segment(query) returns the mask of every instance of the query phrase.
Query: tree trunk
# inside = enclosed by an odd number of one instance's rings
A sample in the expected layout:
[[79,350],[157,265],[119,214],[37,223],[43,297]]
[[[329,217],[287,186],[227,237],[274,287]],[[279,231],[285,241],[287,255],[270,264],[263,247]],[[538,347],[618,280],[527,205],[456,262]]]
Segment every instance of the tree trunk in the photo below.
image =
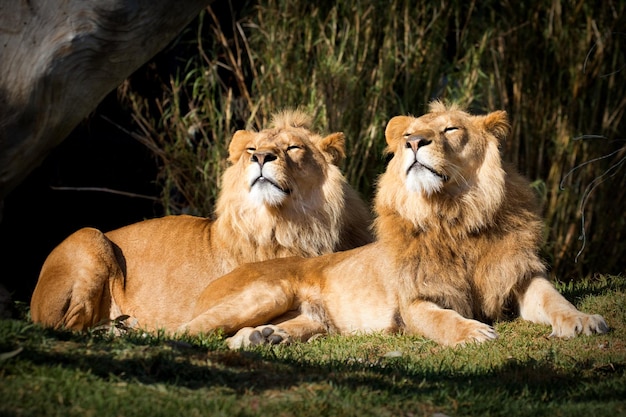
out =
[[167,45],[211,0],[0,0],[0,201],[42,161],[51,149],[60,143],[84,117],[94,110],[100,101],[134,71]]

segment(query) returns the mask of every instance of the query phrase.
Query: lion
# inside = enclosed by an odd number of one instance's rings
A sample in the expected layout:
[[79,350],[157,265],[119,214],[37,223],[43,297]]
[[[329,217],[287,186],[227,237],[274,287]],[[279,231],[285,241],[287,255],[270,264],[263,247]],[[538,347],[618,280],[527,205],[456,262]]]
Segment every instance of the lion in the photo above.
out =
[[567,338],[580,334],[605,333],[609,328],[601,316],[582,313],[563,297],[547,278],[546,267],[538,255],[542,234],[542,225],[537,202],[528,182],[500,158],[499,145],[511,130],[505,111],[495,111],[485,115],[471,115],[457,105],[435,102],[430,104],[430,111],[421,117],[397,116],[389,120],[385,133],[388,153],[394,154],[377,184],[374,227],[377,241],[356,249],[314,258],[291,257],[244,265],[210,284],[200,296],[194,312],[195,317],[178,331],[195,334],[221,329],[228,335],[236,334],[226,341],[232,349],[263,343],[283,343],[328,333],[343,334],[377,332],[401,332],[423,336],[448,347],[498,338],[492,322],[520,315],[522,319],[553,326],[551,336]]
[[170,216],[142,221],[105,233],[93,228],[83,228],[69,236],[52,251],[43,264],[31,301],[31,316],[33,321],[47,326],[83,330],[120,317],[130,316],[126,322],[141,329],[171,333],[191,319],[196,300],[207,284],[243,263],[290,256],[311,257],[361,246],[373,240],[370,209],[341,173],[339,165],[345,157],[343,133],[333,133],[325,137],[311,131],[312,118],[300,110],[285,110],[274,115],[271,126],[258,132],[243,130],[236,131],[229,145],[229,166],[222,175],[215,220],[187,215]]

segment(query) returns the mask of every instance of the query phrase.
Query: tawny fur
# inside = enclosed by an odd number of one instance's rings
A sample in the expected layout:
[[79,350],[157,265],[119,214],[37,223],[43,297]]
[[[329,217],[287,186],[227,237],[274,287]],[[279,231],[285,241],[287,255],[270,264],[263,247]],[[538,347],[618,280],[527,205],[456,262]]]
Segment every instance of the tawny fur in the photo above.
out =
[[295,339],[305,340],[315,333],[334,332],[341,333],[381,331],[421,334],[447,346],[494,339],[497,335],[490,322],[518,314],[531,321],[553,325],[553,335],[562,337],[605,332],[609,329],[601,316],[581,313],[560,295],[547,279],[545,266],[538,255],[542,233],[542,225],[535,198],[527,181],[500,160],[499,144],[508,134],[510,128],[504,111],[474,117],[457,107],[435,102],[423,117],[398,116],[389,121],[386,131],[388,150],[394,155],[379,182],[375,201],[377,241],[361,248],[311,259],[289,258],[242,266],[208,286],[201,296],[195,310],[196,318],[182,327],[180,331],[205,332],[219,328],[231,334],[238,332],[228,343],[233,347],[266,341],[279,342]]
[[189,216],[172,216],[140,222],[106,233],[90,228],[81,229],[70,236],[52,251],[44,263],[31,302],[32,320],[46,325],[81,330],[121,315],[131,316],[134,324],[143,329],[173,331],[190,319],[197,298],[207,284],[243,263],[296,255],[308,257],[354,248],[372,241],[369,229],[371,218],[367,206],[347,183],[337,166],[345,156],[343,133],[334,133],[324,137],[311,131],[311,118],[302,112],[289,110],[275,115],[272,126],[259,132],[239,131],[235,133],[229,147],[230,167],[225,170],[216,209],[216,220]]

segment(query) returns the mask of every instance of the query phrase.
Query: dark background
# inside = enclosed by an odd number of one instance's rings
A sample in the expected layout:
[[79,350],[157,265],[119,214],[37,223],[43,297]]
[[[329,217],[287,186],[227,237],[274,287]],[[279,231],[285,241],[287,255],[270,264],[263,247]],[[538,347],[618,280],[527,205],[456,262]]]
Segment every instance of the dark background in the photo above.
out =
[[2,255],[3,271],[0,281],[13,295],[15,301],[29,301],[41,267],[48,253],[67,236],[80,227],[93,226],[105,231],[161,214],[161,207],[153,201],[143,198],[123,196],[108,192],[56,190],[52,187],[98,187],[155,197],[159,195],[154,183],[156,172],[155,162],[146,148],[102,116],[121,126],[129,127],[129,117],[117,100],[116,93],[112,91],[91,116],[75,129],[68,138],[49,155],[4,201],[3,219],[0,223],[0,251]]

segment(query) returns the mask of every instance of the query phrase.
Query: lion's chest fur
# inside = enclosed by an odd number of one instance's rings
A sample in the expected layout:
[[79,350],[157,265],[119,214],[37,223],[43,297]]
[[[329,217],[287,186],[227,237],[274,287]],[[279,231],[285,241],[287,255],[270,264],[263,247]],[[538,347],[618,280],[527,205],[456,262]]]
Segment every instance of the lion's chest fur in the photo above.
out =
[[[387,244],[395,246],[392,252],[396,254],[396,263],[408,303],[417,298],[431,301],[445,308],[454,309],[465,317],[492,320],[502,318],[512,306],[510,302],[515,291],[534,274],[543,273],[545,268],[535,252],[540,228],[538,219],[529,211],[525,211],[527,217],[520,221],[520,214],[517,210],[514,216],[505,208],[496,215],[492,224],[473,231],[456,227],[456,225],[442,222],[424,230],[418,230],[409,223],[396,220],[397,231],[393,240],[389,239]],[[518,219],[514,224],[512,218]]]
[[397,263],[401,271],[400,276],[404,277],[404,285],[407,289],[406,294],[437,303],[443,307],[454,309],[466,317],[473,317],[477,311],[475,285],[474,277],[479,257],[477,253],[467,250],[467,245],[475,245],[479,239],[475,236],[459,239],[432,239],[429,235],[435,232],[423,232],[413,236],[411,240],[405,242],[405,250],[398,256]]
[[256,215],[251,213],[230,213],[219,218],[216,227],[216,235],[220,248],[227,253],[235,265],[288,256],[295,256],[311,257],[333,252],[340,240],[340,235],[337,225],[326,222],[320,221],[312,216],[295,218],[273,216],[268,214],[262,208],[257,211]]

